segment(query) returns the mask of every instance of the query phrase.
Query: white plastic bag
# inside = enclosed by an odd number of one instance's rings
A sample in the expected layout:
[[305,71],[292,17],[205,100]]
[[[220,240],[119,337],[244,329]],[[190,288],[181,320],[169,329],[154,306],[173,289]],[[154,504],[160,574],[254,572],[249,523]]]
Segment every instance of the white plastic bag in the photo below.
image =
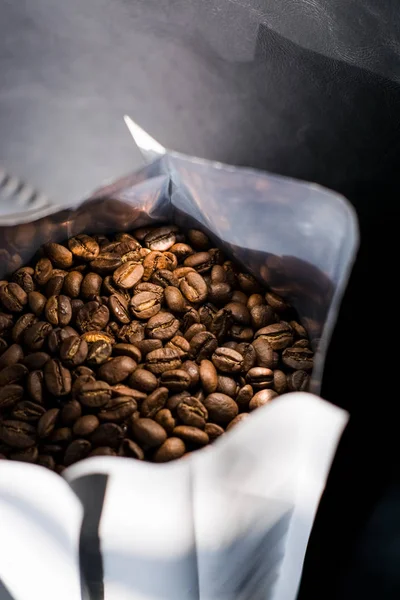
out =
[[[169,465],[155,465],[122,458],[93,457],[66,469],[62,478],[37,466],[0,461],[0,590],[17,600],[40,599],[141,600],[171,599],[234,600],[295,600],[308,537],[333,454],[348,415],[311,394],[292,393],[271,402],[208,448]],[[138,127],[131,125],[136,140],[151,163],[139,172],[96,192],[89,201],[69,212],[52,207],[2,219],[0,230],[1,276],[29,260],[39,244],[83,232],[125,231],[151,222],[172,221],[184,226],[202,227],[222,249],[294,305],[317,350],[311,388],[318,393],[327,346],[357,246],[357,226],[353,211],[344,199],[320,187],[251,170],[226,166],[165,151]]]

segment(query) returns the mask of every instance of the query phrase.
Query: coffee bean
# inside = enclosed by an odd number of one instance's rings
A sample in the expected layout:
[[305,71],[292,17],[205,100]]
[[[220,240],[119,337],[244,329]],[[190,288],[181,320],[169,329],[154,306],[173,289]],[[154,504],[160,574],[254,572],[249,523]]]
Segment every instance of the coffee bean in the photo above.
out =
[[16,283],[10,283],[4,285],[0,287],[0,299],[5,309],[11,312],[22,312],[28,300],[27,293]]
[[191,382],[190,376],[185,370],[181,369],[175,369],[163,372],[160,379],[160,383],[173,392],[178,392],[186,390],[189,386]]
[[41,258],[36,264],[34,272],[34,278],[37,284],[41,286],[45,285],[49,281],[52,276],[53,271],[53,267],[51,261],[47,258]]
[[73,432],[75,436],[82,437],[86,437],[93,433],[96,430],[100,423],[98,418],[94,415],[86,415],[81,417],[76,420],[73,426]]
[[95,259],[98,255],[100,250],[97,241],[93,238],[85,234],[80,234],[68,240],[68,246],[73,255],[82,260],[86,261],[90,261]]
[[148,353],[146,359],[146,368],[154,374],[159,375],[166,371],[174,369],[180,368],[181,364],[181,360],[179,355],[177,351],[170,348],[161,348],[156,350],[155,350]]
[[230,330],[233,323],[233,317],[231,311],[223,308],[214,315],[212,322],[209,328],[210,332],[216,336],[217,340],[221,343],[225,340]]
[[[161,340],[153,339],[146,339],[148,340],[144,340],[136,341],[135,343],[136,347],[140,350],[143,356],[147,356],[148,353],[154,350],[162,348],[162,344]],[[175,338],[172,338],[166,345],[168,348],[170,343]]]
[[127,356],[119,356],[109,360],[98,368],[98,376],[111,385],[124,381],[137,367],[137,363],[131,358]]
[[160,269],[164,269],[173,270],[177,265],[177,260],[174,254],[167,252],[152,251],[144,258],[143,263],[144,272],[142,280],[143,279],[144,283],[150,279],[154,272]]
[[218,375],[215,367],[213,363],[209,360],[206,359],[201,361],[200,366],[199,373],[201,381],[202,386],[206,394],[210,394],[216,391],[218,386]]
[[61,410],[61,418],[62,422],[66,425],[71,425],[77,421],[81,417],[82,411],[81,406],[79,402],[75,400],[71,400],[71,401],[65,404]]
[[155,229],[151,231],[145,236],[144,241],[145,244],[149,249],[163,252],[169,249],[174,245],[176,240],[175,233],[178,229],[176,226],[163,226]]
[[111,397],[112,391],[108,383],[101,381],[88,381],[79,386],[79,391],[77,392],[79,400],[84,406],[91,408],[98,408],[107,404]]
[[121,427],[115,423],[103,423],[105,424],[100,424],[91,436],[90,441],[94,447],[100,446],[109,446],[113,448],[113,449],[118,448],[123,438],[123,431]]
[[65,452],[63,461],[65,466],[69,466],[87,457],[91,449],[91,445],[88,440],[80,439],[76,439],[70,443]]
[[154,391],[158,385],[158,381],[154,374],[148,370],[143,368],[137,368],[131,375],[129,379],[129,384],[133,387],[143,392],[150,393]]
[[205,331],[207,332],[201,332],[197,334],[191,339],[190,344],[190,356],[196,359],[196,362],[200,364],[202,360],[207,359],[211,356],[216,349],[218,345],[217,338],[212,333]]
[[193,323],[190,327],[185,330],[184,338],[190,345],[190,343],[194,336],[200,333],[206,332],[206,326],[200,323]]
[[122,451],[123,455],[129,457],[134,458],[138,460],[144,460],[144,453],[140,446],[132,440],[125,438],[122,443]]
[[208,238],[202,231],[195,229],[189,229],[187,233],[188,238],[192,246],[198,250],[207,250],[210,246],[210,242]]
[[22,384],[23,381],[28,374],[28,370],[23,364],[17,363],[6,367],[0,371],[0,389],[4,386],[12,384]]
[[204,429],[206,422],[208,418],[208,413],[206,407],[197,399],[193,397],[183,399],[178,405],[177,408],[177,413],[180,420],[186,425],[199,428]]
[[39,320],[37,318],[33,313],[26,313],[19,318],[16,322],[12,330],[12,340],[16,343],[20,343],[23,341],[23,337],[26,329]]
[[63,291],[65,295],[71,298],[76,298],[80,295],[83,276],[81,272],[75,271],[71,271],[65,276],[63,283]]
[[172,414],[170,410],[166,408],[163,408],[156,413],[154,418],[157,423],[163,427],[169,436],[171,435],[173,430],[176,425],[176,421]]
[[257,366],[269,368],[273,368],[274,362],[274,352],[270,343],[264,337],[260,337],[252,342],[252,346],[253,346],[256,354],[256,358]]
[[182,457],[186,453],[186,448],[183,440],[177,437],[170,437],[158,448],[154,455],[154,461],[157,463],[162,463],[177,459]]
[[90,301],[79,310],[76,318],[76,322],[78,327],[82,333],[95,331],[99,331],[105,327],[109,320],[109,311],[106,305],[101,305],[95,301]]
[[194,253],[194,252],[193,248],[189,245],[185,243],[182,243],[178,242],[173,245],[170,249],[171,252],[177,256],[178,260],[178,261],[182,261],[189,256]]
[[260,337],[267,340],[271,346],[273,350],[281,350],[286,348],[292,344],[293,340],[293,335],[292,330],[288,323],[284,322],[280,322],[268,326],[258,330],[255,335],[256,340]]
[[[203,302],[207,299],[208,291],[207,285],[203,277],[199,273],[195,272],[188,272],[182,279],[180,283],[180,290],[185,298],[190,302],[197,303]],[[189,257],[187,260],[191,259],[193,257]]]
[[51,331],[47,339],[47,344],[50,352],[54,354],[58,353],[62,344],[64,340],[73,336],[78,337],[80,336],[71,326],[67,326],[63,328],[56,328]]
[[37,422],[43,415],[46,411],[44,407],[34,402],[27,400],[23,400],[15,405],[12,411],[12,417],[16,420],[30,422]]
[[241,422],[243,422],[249,415],[249,413],[241,413],[230,422],[227,427],[226,430],[227,431],[231,430],[231,429]]
[[126,324],[130,323],[129,306],[128,302],[121,294],[117,293],[112,295],[111,295],[108,301],[108,305],[112,315],[121,323]]
[[252,386],[248,384],[245,384],[238,392],[236,398],[236,402],[241,409],[247,409],[252,398],[254,393],[253,390]]
[[23,360],[24,354],[22,348],[19,344],[12,344],[0,357],[0,370],[4,368],[20,362]]
[[284,394],[287,390],[287,382],[286,375],[283,371],[279,370],[275,370],[273,373],[274,380],[273,387],[275,391],[279,394]]
[[179,321],[170,313],[166,312],[162,312],[150,318],[147,324],[146,329],[148,337],[158,339],[165,341],[171,339],[177,332],[179,328]]
[[71,390],[71,372],[65,367],[62,364],[58,359],[50,359],[44,367],[44,380],[47,390],[53,395],[58,397],[68,395]]
[[262,305],[257,305],[252,308],[250,313],[251,317],[251,323],[255,330],[263,328],[271,324],[276,320],[274,312],[270,306],[264,304]]
[[83,333],[81,337],[89,344],[92,344],[99,341],[104,341],[111,344],[115,341],[112,335],[102,331],[98,331],[94,330],[96,331],[90,331]]
[[206,423],[204,431],[208,435],[210,442],[214,441],[224,433],[224,429],[220,426],[214,423]]
[[122,260],[118,255],[111,253],[101,252],[95,259],[90,262],[90,268],[97,273],[104,275],[113,272],[117,269],[122,265]]
[[141,418],[132,420],[131,424],[133,436],[138,443],[143,446],[149,448],[160,446],[166,439],[167,435],[164,429],[157,423],[151,419],[147,418]]
[[161,287],[165,290],[168,286],[173,287],[179,287],[179,281],[175,274],[171,271],[167,269],[158,269],[152,274],[151,278],[151,282]]
[[129,289],[135,286],[141,279],[143,277],[144,271],[143,265],[136,263],[132,261],[129,261],[124,263],[114,271],[113,278],[116,285],[121,288],[125,289]]
[[119,341],[136,345],[136,344],[144,339],[145,333],[144,324],[140,323],[136,321],[132,321],[131,323],[122,326],[119,331],[117,335]]
[[256,365],[257,359],[257,355],[256,351],[254,347],[251,343],[239,343],[234,349],[242,355],[243,359],[243,363],[242,368],[243,372],[246,372]]
[[262,295],[263,294],[257,294],[257,293],[249,296],[246,305],[249,311],[250,311],[256,306],[265,305],[264,299]]
[[101,456],[116,456],[116,452],[111,447],[107,446],[102,446],[104,447],[99,447],[91,451],[88,455],[88,457]]
[[225,310],[230,311],[234,322],[235,323],[246,326],[251,324],[251,316],[249,311],[245,304],[236,301],[232,301],[225,305]]
[[62,289],[64,284],[65,274],[56,273],[54,269],[53,274],[47,283],[44,291],[47,298],[52,296],[61,294]]
[[49,469],[50,470],[54,470],[55,468],[55,461],[53,457],[49,455],[42,454],[38,456],[37,463],[39,465]]
[[242,355],[238,352],[234,350],[227,348],[221,347],[217,348],[213,354],[211,359],[216,368],[220,371],[224,373],[236,373],[242,370],[243,360]]
[[148,395],[146,399],[143,401],[140,412],[141,416],[147,418],[153,418],[158,411],[164,408],[166,401],[168,397],[168,388],[164,387],[159,387]]
[[33,464],[36,463],[39,455],[38,449],[35,445],[31,447],[21,451],[14,453],[10,453],[10,459],[22,462],[25,462]]
[[[310,349],[306,348],[291,348],[293,347],[284,349],[282,356],[282,360],[285,365],[293,369],[299,370],[303,370],[307,371],[313,369],[313,358],[314,354]],[[1,373],[0,376],[1,379]]]
[[71,336],[73,337],[66,338],[62,343],[60,347],[60,359],[67,367],[72,368],[81,364],[84,363],[88,354],[88,346],[87,342],[83,339],[75,336]]
[[33,426],[25,422],[14,420],[5,420],[0,422],[0,441],[1,441],[13,448],[25,449],[34,445],[36,440],[36,431]]
[[271,292],[267,292],[265,295],[265,299],[275,312],[280,313],[287,311],[289,309],[289,305],[279,296]]
[[111,398],[103,408],[99,411],[98,416],[100,421],[117,422],[117,423],[125,421],[129,417],[137,410],[137,402],[130,396],[118,396],[120,397]]
[[39,404],[43,404],[43,392],[44,376],[42,370],[36,370],[30,372],[27,378],[26,383],[26,389],[29,395],[33,401]]
[[85,299],[90,299],[94,296],[99,295],[103,281],[100,275],[93,272],[88,272],[83,279],[80,290],[81,296]]
[[50,359],[50,355],[45,352],[36,352],[26,355],[20,362],[25,365],[28,369],[30,371],[41,369],[46,363]]
[[246,382],[251,385],[253,389],[257,390],[269,388],[273,387],[274,381],[274,375],[272,370],[264,367],[254,367],[247,372],[246,377]]
[[50,242],[44,245],[44,249],[48,257],[54,266],[62,269],[66,269],[71,267],[73,263],[73,256],[70,250],[59,244]]
[[262,389],[254,395],[249,404],[249,409],[251,411],[264,405],[271,401],[277,394],[274,390],[268,389]]
[[235,399],[238,392],[239,386],[237,382],[234,378],[224,375],[218,375],[217,380],[217,387],[215,391],[225,394]]
[[186,360],[182,365],[182,369],[184,369],[189,374],[190,378],[190,383],[188,387],[193,388],[197,386],[200,380],[200,373],[198,365],[193,361],[189,360]]
[[263,290],[257,281],[252,275],[245,273],[239,273],[237,277],[238,282],[240,287],[242,291],[248,294],[260,293]]
[[52,326],[48,322],[42,321],[38,321],[26,329],[24,335],[24,343],[30,350],[34,351],[41,350],[47,338],[52,331]]
[[46,438],[51,434],[54,429],[59,416],[60,410],[56,408],[53,408],[44,413],[41,417],[38,423],[37,431],[40,438]]
[[173,431],[173,436],[180,438],[186,442],[197,445],[203,446],[209,443],[209,438],[206,432],[196,427],[185,425],[180,425],[175,427]]
[[12,407],[18,403],[22,398],[24,394],[24,389],[21,385],[9,384],[11,385],[6,385],[0,389],[0,410],[8,409]]
[[204,405],[208,412],[210,420],[218,424],[227,424],[238,415],[238,406],[232,398],[224,394],[216,392],[207,396],[204,401]]
[[287,385],[290,391],[306,391],[308,390],[310,378],[306,371],[302,370],[299,370],[287,375]]
[[96,366],[100,365],[106,362],[111,355],[112,351],[112,345],[108,341],[100,340],[90,345],[88,351],[86,360],[89,365]]

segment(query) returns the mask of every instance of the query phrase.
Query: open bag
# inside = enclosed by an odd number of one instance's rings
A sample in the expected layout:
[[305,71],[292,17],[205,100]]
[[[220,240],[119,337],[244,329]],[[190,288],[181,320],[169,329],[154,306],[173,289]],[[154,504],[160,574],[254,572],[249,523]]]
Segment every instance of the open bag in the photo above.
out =
[[[44,599],[72,600],[243,599],[295,600],[309,533],[335,450],[348,414],[309,393],[290,393],[272,401],[210,447],[171,464],[157,465],[123,458],[93,457],[67,468],[61,477],[39,466],[0,461],[0,595],[17,600]],[[127,122],[148,164],[142,170],[95,192],[89,200],[69,211],[49,205],[17,215],[9,215],[0,222],[1,278],[31,259],[38,246],[47,241],[59,241],[82,232],[101,233],[130,230],[147,224],[166,222],[203,229],[225,253],[294,305],[316,351],[311,391],[319,393],[327,347],[357,247],[357,224],[352,208],[343,198],[318,186],[255,171],[208,162],[165,150],[132,122]]]

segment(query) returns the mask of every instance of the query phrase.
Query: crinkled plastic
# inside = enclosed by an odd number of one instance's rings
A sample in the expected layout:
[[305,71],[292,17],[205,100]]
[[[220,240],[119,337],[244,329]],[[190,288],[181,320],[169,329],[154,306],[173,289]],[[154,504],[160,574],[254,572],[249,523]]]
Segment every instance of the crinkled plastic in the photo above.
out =
[[[161,466],[120,458],[90,458],[63,472],[69,486],[56,475],[34,465],[0,464],[0,509],[3,523],[0,544],[0,580],[11,596],[23,600],[34,597],[57,598],[136,599],[250,599],[295,600],[308,536],[339,436],[347,419],[346,413],[309,394],[291,393],[256,411],[243,423],[207,449],[175,463]],[[95,192],[90,199],[71,211],[49,206],[0,220],[1,277],[30,260],[39,245],[49,240],[58,241],[81,232],[127,231],[149,223],[174,222],[184,227],[200,227],[227,253],[273,290],[287,298],[297,310],[317,352],[311,390],[318,393],[329,339],[356,251],[358,238],[355,214],[345,199],[318,186],[248,169],[232,167],[166,151],[133,124],[132,131],[149,164],[140,171]],[[20,551],[29,538],[29,552]]]

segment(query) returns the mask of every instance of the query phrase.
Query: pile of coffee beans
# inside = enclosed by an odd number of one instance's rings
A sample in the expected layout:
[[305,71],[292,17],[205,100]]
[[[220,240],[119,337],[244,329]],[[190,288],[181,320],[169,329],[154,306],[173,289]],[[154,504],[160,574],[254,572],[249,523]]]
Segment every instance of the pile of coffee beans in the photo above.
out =
[[213,247],[205,234],[198,230],[181,231],[173,224],[138,229],[130,233],[118,233],[111,239],[103,235],[76,235],[64,244],[47,243],[40,250],[30,266],[19,268],[8,281],[0,281],[0,458],[39,464],[60,473],[68,466],[88,456],[122,456],[157,462],[170,461],[205,446],[246,418],[250,412],[288,391],[306,390],[313,365],[313,355],[306,332],[287,303],[277,295],[262,288],[256,279]]

